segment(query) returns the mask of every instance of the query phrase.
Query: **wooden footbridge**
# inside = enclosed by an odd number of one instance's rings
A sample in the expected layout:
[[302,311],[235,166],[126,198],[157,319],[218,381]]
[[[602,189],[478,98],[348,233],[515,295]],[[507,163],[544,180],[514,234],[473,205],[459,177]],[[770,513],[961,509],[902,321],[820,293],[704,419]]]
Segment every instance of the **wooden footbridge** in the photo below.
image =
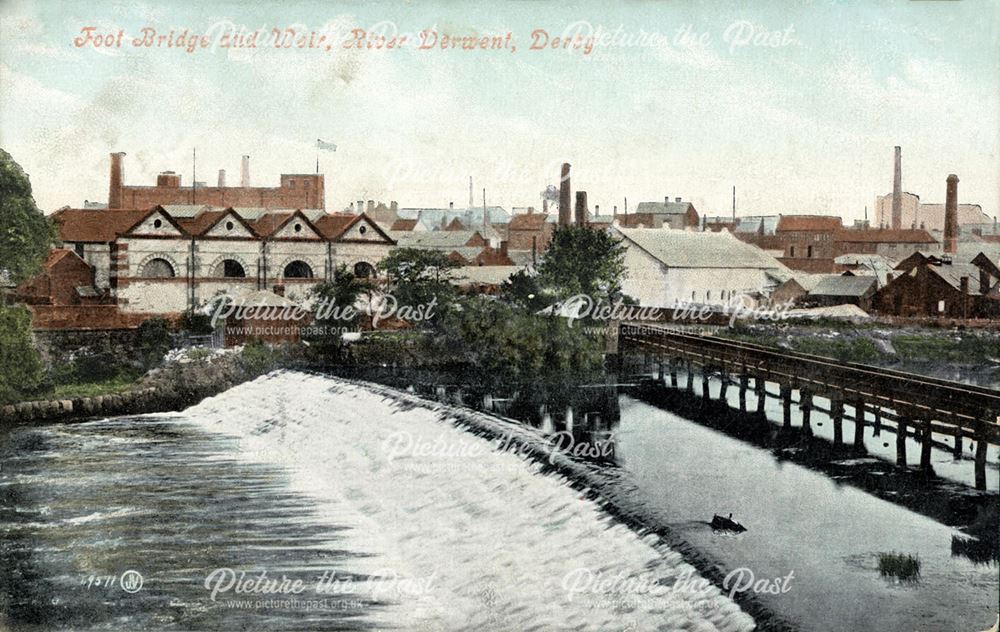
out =
[[703,397],[709,397],[708,381],[710,373],[719,372],[723,375],[720,397],[724,398],[730,382],[738,384],[741,410],[746,410],[746,393],[752,379],[759,412],[763,414],[767,382],[777,383],[782,404],[784,427],[791,427],[792,392],[798,390],[803,432],[811,434],[810,416],[814,396],[829,398],[835,445],[844,443],[842,424],[845,404],[853,407],[855,420],[853,446],[864,451],[864,426],[871,425],[880,430],[887,419],[895,420],[897,463],[907,464],[906,437],[910,433],[920,441],[920,467],[931,472],[931,448],[934,434],[953,437],[955,456],[961,456],[965,438],[975,441],[975,484],[977,489],[986,489],[987,445],[1000,443],[1000,391],[907,373],[702,335],[681,332],[664,327],[621,324],[618,337],[619,353],[639,352],[652,356],[659,362],[661,379],[669,368],[671,386],[678,387],[677,369],[684,366],[687,377],[687,389],[692,391],[693,367],[701,370]]

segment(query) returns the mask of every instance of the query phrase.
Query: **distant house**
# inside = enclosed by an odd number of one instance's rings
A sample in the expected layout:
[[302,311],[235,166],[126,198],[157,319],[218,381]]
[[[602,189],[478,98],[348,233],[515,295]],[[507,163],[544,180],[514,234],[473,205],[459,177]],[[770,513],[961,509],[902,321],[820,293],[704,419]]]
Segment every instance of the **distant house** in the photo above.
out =
[[873,276],[855,276],[849,272],[842,275],[831,275],[823,277],[806,296],[806,301],[813,306],[829,306],[847,304],[855,305],[866,311],[870,311],[872,298],[877,288],[877,279]]
[[851,254],[866,254],[879,255],[891,261],[899,261],[915,252],[941,252],[941,244],[924,229],[907,229],[899,230],[885,229],[863,230],[850,229],[837,231],[834,236],[836,250],[838,255]]
[[538,254],[544,253],[548,246],[556,227],[555,216],[543,213],[532,213],[515,215],[508,225],[508,240],[510,249],[525,250],[530,251],[534,249]]
[[672,307],[678,303],[725,304],[736,301],[745,302],[751,297],[769,295],[776,285],[775,274],[788,274],[787,268],[759,248],[742,242],[728,232],[716,233],[661,229],[635,229],[615,227],[613,231],[623,239],[627,274],[623,287],[624,293],[637,299],[642,305]]
[[105,294],[94,287],[94,269],[76,254],[73,250],[61,249],[53,249],[49,254],[42,266],[40,273],[20,284],[16,289],[15,296],[18,301],[33,305],[65,305],[97,304]]
[[906,317],[993,318],[1000,318],[1000,268],[995,260],[981,253],[970,260],[964,259],[955,260],[942,256],[915,253],[897,265],[887,285],[875,294],[873,308],[880,313]]
[[634,212],[627,215],[620,215],[618,219],[621,226],[626,227],[661,228],[668,227],[675,230],[694,229],[698,227],[700,220],[699,215],[692,203],[683,201],[678,196],[674,202],[670,202],[669,197],[665,197],[663,202],[640,202]]

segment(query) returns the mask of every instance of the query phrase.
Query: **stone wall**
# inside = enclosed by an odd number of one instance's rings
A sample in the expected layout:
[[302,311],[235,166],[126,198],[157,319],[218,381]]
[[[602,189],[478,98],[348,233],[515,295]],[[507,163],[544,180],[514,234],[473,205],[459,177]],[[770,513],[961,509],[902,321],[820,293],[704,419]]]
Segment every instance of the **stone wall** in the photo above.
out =
[[125,358],[131,358],[135,353],[137,329],[124,329],[91,330],[79,329],[34,329],[33,334],[34,342],[42,357],[43,364],[50,366],[66,363],[74,356],[82,352],[89,354],[106,353]]

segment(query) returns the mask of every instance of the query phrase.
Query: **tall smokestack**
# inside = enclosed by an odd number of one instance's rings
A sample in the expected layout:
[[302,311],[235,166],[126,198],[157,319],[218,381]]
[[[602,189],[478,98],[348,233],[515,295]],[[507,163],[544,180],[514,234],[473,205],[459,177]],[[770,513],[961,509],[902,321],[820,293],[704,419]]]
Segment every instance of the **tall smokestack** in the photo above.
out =
[[548,199],[543,198],[543,201],[542,212],[546,214],[548,213]]
[[241,177],[240,186],[244,188],[250,188],[249,160],[251,156],[247,155],[242,156],[241,169]]
[[562,163],[560,185],[559,210],[559,226],[568,226],[571,222],[571,206],[570,169],[571,165],[568,163]]
[[471,175],[469,178],[469,207],[470,209],[475,207],[474,197],[473,192],[473,179]]
[[575,222],[578,226],[582,226],[586,224],[587,218],[587,193],[584,191],[577,191],[576,195]]
[[226,173],[225,169],[220,169],[218,173],[218,187],[222,188],[226,186]]
[[126,154],[124,152],[110,153],[111,158],[108,209],[118,209],[122,208],[123,168],[123,159]]
[[944,241],[944,252],[953,254],[957,252],[958,221],[957,200],[957,189],[959,178],[954,174],[950,174],[947,179],[945,210]]
[[893,182],[892,205],[892,230],[900,230],[902,227],[901,168],[901,147],[896,145],[895,150],[894,177]]

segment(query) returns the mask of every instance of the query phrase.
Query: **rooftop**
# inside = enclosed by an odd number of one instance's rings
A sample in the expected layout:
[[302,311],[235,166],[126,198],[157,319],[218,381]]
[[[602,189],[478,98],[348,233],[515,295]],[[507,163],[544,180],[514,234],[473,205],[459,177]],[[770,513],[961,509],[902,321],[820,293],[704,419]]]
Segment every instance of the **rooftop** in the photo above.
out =
[[721,232],[693,232],[665,229],[635,229],[616,227],[617,232],[669,267],[701,268],[744,269],[786,269],[783,265],[760,248],[740,241],[727,231]]

